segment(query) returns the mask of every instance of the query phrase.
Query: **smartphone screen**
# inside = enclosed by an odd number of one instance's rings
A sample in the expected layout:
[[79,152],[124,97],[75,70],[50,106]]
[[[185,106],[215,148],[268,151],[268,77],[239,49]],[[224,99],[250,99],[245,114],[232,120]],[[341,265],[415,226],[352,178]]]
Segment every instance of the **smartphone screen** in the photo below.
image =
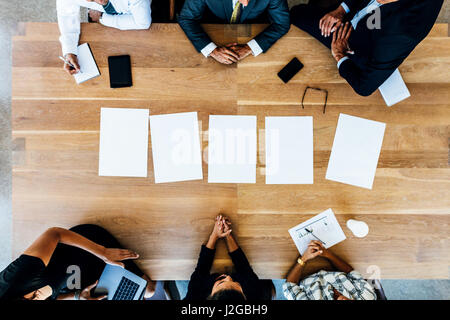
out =
[[286,83],[290,80],[302,69],[304,65],[296,58],[294,58],[280,71],[279,71],[278,75],[283,82]]

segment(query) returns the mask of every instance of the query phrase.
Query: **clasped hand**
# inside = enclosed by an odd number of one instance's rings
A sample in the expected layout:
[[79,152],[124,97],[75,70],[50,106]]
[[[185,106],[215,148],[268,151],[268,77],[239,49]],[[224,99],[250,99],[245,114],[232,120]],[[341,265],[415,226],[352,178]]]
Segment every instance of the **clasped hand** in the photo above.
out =
[[225,46],[216,47],[211,53],[210,56],[220,63],[225,64],[231,64],[242,60],[252,53],[251,48],[246,44],[242,44],[232,43]]

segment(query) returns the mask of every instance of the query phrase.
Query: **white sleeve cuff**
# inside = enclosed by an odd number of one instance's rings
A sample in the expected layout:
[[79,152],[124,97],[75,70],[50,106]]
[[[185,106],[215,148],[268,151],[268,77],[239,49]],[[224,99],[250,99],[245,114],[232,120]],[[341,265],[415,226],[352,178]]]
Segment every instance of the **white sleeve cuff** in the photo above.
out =
[[201,53],[207,58],[216,47],[217,49],[217,45],[214,43],[212,42],[210,43],[201,50]]
[[342,2],[341,5],[344,9],[346,12],[347,13],[349,13],[350,9],[346,3],[344,2]]
[[350,59],[346,56],[344,57],[339,60],[337,64],[337,65],[338,70],[340,66],[345,60]]
[[256,40],[252,39],[252,40],[247,43],[247,44],[250,48],[252,50],[252,54],[255,56],[257,56],[263,52],[263,51],[259,45]]
[[102,16],[99,21],[102,25],[110,27],[114,27],[113,23],[114,17],[113,15],[110,15],[105,12],[103,12]]

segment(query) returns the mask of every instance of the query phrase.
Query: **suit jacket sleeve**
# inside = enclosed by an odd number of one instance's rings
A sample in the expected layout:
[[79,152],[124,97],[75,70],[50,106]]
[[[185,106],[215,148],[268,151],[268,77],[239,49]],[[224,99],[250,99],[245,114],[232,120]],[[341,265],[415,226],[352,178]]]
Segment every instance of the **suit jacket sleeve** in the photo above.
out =
[[206,5],[205,0],[186,0],[183,7],[179,17],[178,21],[181,27],[198,52],[199,52],[211,42],[212,42],[210,38],[204,30],[200,24]]
[[238,249],[234,251],[229,253],[236,271],[240,276],[244,277],[249,280],[258,280],[257,276],[254,272],[241,248],[239,247]]
[[290,27],[290,22],[289,11],[288,6],[286,0],[271,0],[267,9],[271,23],[271,25],[255,37],[255,41],[259,44],[264,53],[279,39],[289,31]]
[[345,0],[341,2],[343,2],[349,7],[350,11],[350,13],[355,13],[356,10],[361,4],[364,0]]
[[208,296],[209,292],[208,284],[209,282],[210,270],[212,266],[215,254],[215,250],[210,249],[203,245],[202,244],[201,250],[196,268],[191,276],[190,281],[188,287],[188,291],[185,299],[190,300],[200,300],[205,297]]

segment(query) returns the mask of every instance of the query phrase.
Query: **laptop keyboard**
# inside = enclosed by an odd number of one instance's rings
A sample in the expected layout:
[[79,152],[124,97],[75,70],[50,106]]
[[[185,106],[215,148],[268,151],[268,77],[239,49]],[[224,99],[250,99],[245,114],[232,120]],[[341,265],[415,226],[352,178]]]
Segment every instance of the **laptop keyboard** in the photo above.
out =
[[140,286],[136,283],[128,279],[129,278],[122,277],[122,278],[112,300],[133,300],[134,297],[139,287]]

